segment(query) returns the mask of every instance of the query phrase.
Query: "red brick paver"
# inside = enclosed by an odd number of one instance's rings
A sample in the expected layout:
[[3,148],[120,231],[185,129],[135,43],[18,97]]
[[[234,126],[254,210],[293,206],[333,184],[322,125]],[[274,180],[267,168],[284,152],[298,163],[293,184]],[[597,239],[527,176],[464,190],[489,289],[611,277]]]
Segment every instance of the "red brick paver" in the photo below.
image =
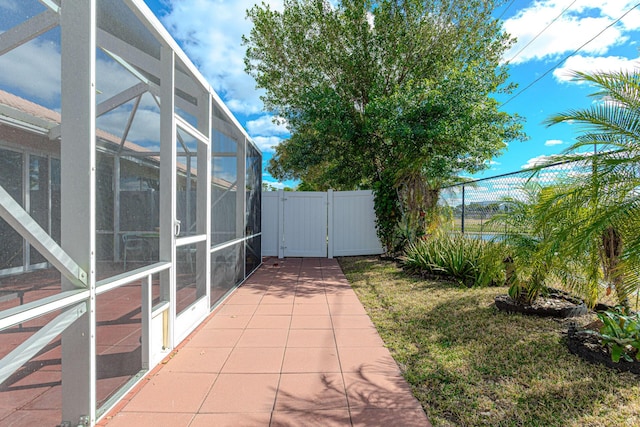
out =
[[270,426],[404,426],[431,426],[419,403],[412,395],[409,387],[335,260],[290,258],[285,260],[270,259],[198,328],[166,363],[153,371],[118,407],[99,422],[101,426],[170,426]]

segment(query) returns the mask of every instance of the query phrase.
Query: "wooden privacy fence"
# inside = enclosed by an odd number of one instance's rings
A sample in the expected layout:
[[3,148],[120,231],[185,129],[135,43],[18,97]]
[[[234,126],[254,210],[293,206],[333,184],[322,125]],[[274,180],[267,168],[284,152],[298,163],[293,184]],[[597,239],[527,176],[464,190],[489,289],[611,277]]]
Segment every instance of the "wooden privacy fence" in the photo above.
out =
[[325,257],[382,254],[383,249],[376,233],[372,191],[366,191],[288,192],[280,191],[274,192],[262,192],[262,256],[295,257]]

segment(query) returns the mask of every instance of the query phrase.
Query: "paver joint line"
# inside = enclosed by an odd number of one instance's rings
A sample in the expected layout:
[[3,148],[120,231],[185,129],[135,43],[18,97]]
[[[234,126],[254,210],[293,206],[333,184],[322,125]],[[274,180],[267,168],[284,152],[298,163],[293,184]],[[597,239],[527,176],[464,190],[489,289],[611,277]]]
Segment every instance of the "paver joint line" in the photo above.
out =
[[[275,426],[279,425],[368,426],[392,425],[400,420],[404,426],[430,426],[428,419],[374,327],[335,259],[288,258],[283,260],[267,258],[259,269],[222,304],[177,349],[177,356],[152,370],[153,376],[127,395],[126,399],[99,422],[99,426],[148,425],[161,413],[190,417],[190,426],[225,424],[230,425]],[[177,390],[183,391],[181,396],[174,396]]]

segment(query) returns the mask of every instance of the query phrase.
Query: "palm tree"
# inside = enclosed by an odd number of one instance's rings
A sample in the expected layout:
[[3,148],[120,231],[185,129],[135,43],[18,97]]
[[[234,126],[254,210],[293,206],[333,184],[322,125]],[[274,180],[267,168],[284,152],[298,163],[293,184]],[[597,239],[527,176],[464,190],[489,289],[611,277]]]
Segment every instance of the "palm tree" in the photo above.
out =
[[[595,86],[598,90],[592,95],[598,101],[588,108],[568,111],[551,117],[545,122],[549,125],[567,122],[577,123],[584,131],[565,152],[560,160],[580,160],[591,164],[590,173],[576,175],[560,186],[558,191],[550,192],[539,206],[545,217],[552,221],[559,216],[569,218],[558,231],[556,237],[562,244],[561,252],[573,259],[582,259],[584,268],[580,280],[571,282],[575,284],[582,282],[583,289],[592,304],[604,288],[600,284],[605,283],[608,290],[614,289],[619,304],[628,305],[628,297],[639,290],[640,250],[640,75],[637,70],[633,72],[574,73],[575,79]],[[585,155],[585,148],[594,153],[598,155]]]

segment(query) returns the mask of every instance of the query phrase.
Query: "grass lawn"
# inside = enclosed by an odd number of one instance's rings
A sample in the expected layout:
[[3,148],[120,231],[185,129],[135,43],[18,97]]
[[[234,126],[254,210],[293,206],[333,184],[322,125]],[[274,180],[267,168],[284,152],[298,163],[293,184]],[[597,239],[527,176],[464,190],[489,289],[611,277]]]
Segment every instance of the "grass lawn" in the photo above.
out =
[[[567,321],[508,314],[497,311],[493,305],[494,296],[506,292],[506,288],[464,289],[450,283],[407,276],[395,263],[374,257],[347,257],[338,261],[355,291],[358,295],[434,426],[640,426],[640,377],[590,364],[569,353],[563,341]],[[588,315],[578,321],[585,324],[593,319]]]
[[[504,226],[500,226],[499,224],[486,224],[490,220],[488,219],[471,218],[467,217],[465,219],[465,232],[478,233],[500,234],[505,232]],[[461,218],[456,218],[454,230],[461,231]]]

